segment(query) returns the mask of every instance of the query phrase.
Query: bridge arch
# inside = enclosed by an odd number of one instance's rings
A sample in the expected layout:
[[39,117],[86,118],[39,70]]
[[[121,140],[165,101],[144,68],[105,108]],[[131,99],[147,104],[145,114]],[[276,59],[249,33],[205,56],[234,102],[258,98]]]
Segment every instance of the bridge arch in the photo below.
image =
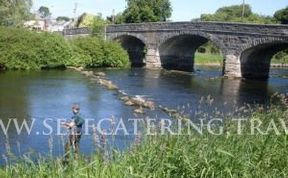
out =
[[161,39],[159,44],[160,44],[158,48],[159,50],[159,54],[162,67],[166,69],[171,69],[189,71],[193,71],[195,54],[196,50],[202,45],[210,41],[222,52],[223,46],[222,48],[222,43],[215,38],[213,38],[213,35],[207,33],[197,32],[193,33],[189,32],[188,33],[184,33],[172,34],[167,36],[163,39]]
[[240,56],[241,74],[243,78],[250,79],[268,79],[269,77],[270,68],[272,57],[279,52],[288,49],[288,40],[286,41],[275,39],[277,40],[260,39],[258,40],[254,40],[253,44],[252,45],[250,44],[246,49],[242,51]]
[[131,67],[141,67],[145,66],[145,51],[146,47],[145,40],[143,37],[129,34],[122,34],[111,38],[114,40],[119,41],[122,46],[128,53],[131,64]]

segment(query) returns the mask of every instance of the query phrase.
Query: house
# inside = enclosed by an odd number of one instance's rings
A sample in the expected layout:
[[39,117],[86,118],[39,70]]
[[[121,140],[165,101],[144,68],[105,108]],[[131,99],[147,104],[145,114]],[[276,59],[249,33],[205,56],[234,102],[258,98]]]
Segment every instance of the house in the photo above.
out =
[[69,28],[73,28],[74,26],[74,25],[73,21],[69,20],[71,21],[62,21],[50,20],[48,24],[47,31],[53,32],[62,31],[65,29]]
[[73,28],[74,26],[74,22],[70,20],[71,21],[57,21],[54,19],[41,19],[37,20],[33,20],[27,21],[24,23],[24,27],[30,29],[30,30],[41,31],[46,31],[53,32],[62,31],[65,29],[69,28]]
[[32,30],[39,31],[45,31],[47,28],[47,21],[45,20],[29,20],[31,21],[27,21],[24,23],[24,27]]

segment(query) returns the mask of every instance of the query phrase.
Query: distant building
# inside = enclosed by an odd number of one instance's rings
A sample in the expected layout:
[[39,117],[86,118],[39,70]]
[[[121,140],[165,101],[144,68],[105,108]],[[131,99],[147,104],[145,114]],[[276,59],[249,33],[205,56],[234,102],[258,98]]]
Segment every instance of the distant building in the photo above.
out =
[[39,31],[46,31],[47,27],[47,21],[45,20],[29,20],[31,21],[27,21],[24,23],[24,27],[32,30]]
[[54,19],[41,19],[37,20],[33,20],[27,21],[24,23],[24,27],[32,30],[39,31],[46,31],[53,32],[62,31],[65,29],[69,28],[73,28],[74,26],[74,22],[72,21],[57,21]]
[[50,20],[48,24],[47,31],[55,32],[58,31],[63,31],[64,29],[73,28],[74,24],[73,21],[62,21]]

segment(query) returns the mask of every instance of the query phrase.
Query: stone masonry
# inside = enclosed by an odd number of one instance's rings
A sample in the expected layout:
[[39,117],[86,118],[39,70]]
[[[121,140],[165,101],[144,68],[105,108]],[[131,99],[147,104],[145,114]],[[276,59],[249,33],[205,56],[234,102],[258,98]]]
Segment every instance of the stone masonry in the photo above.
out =
[[[189,71],[193,70],[194,60],[194,54],[197,48],[208,41],[212,42],[221,50],[223,57],[223,75],[229,77],[241,77],[248,78],[267,79],[269,75],[270,64],[272,56],[277,52],[288,48],[288,25],[262,25],[250,24],[230,23],[208,22],[172,22],[170,23],[148,23],[132,24],[112,25],[106,26],[106,38],[112,40],[119,40],[127,51],[131,57],[133,57],[132,63],[143,64],[148,68],[157,68],[161,67],[169,69],[182,70]],[[81,29],[69,29],[64,31],[63,35],[67,37],[72,37],[92,34],[89,29],[83,28]],[[141,51],[145,51],[145,55],[141,55]]]

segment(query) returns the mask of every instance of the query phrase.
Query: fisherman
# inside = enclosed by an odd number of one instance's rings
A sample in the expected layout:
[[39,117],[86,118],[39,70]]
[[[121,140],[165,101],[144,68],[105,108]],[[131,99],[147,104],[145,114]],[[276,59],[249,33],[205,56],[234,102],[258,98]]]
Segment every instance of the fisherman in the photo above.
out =
[[62,126],[68,128],[70,133],[68,142],[65,145],[65,159],[67,160],[70,156],[71,154],[74,155],[74,158],[77,159],[79,154],[79,146],[82,133],[82,127],[85,121],[79,114],[80,108],[78,104],[74,104],[72,107],[73,116],[72,117],[72,121],[70,122],[66,122],[62,123]]

